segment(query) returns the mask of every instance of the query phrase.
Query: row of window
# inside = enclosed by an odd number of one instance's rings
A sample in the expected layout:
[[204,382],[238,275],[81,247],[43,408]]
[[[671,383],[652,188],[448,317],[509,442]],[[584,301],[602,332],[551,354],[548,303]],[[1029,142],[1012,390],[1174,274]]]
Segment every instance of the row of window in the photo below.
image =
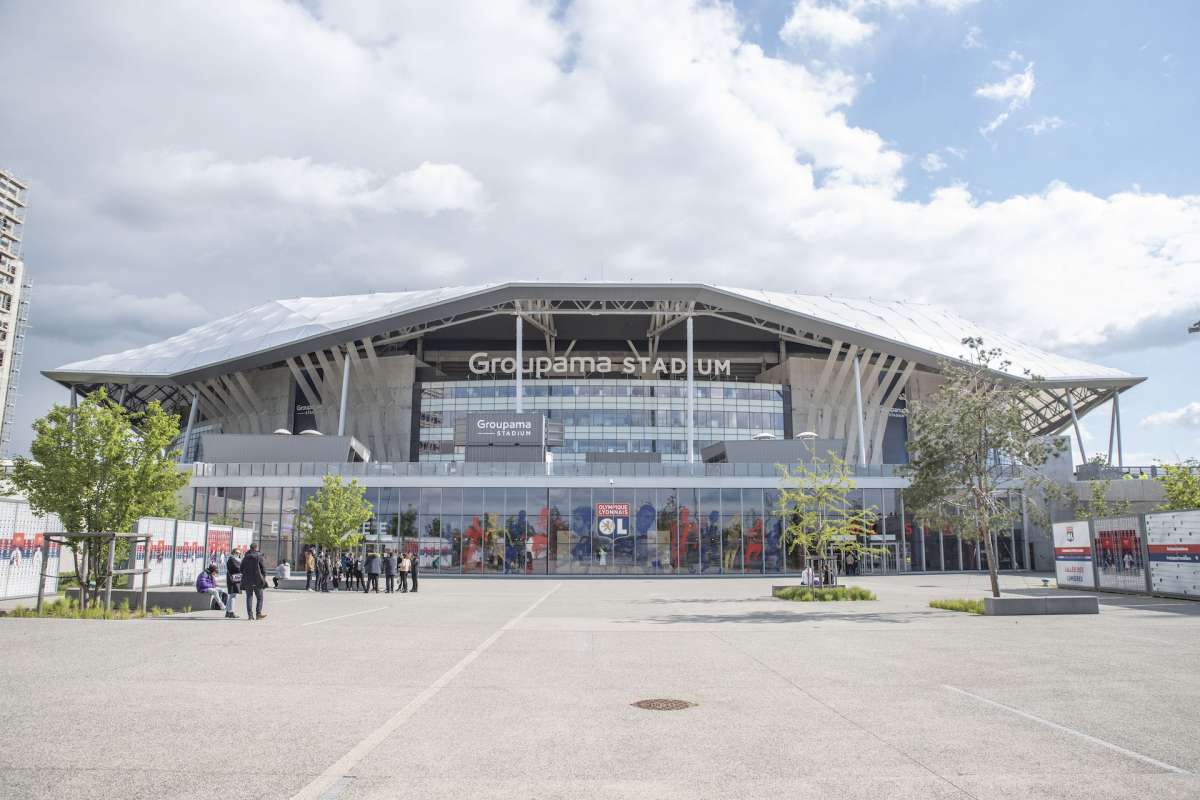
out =
[[[602,427],[635,428],[669,427],[686,428],[687,411],[682,409],[545,409],[546,419],[562,422],[565,427]],[[696,410],[693,415],[694,425],[699,428],[722,428],[784,431],[784,413],[778,412],[729,410]],[[465,420],[468,415],[477,412],[444,410],[440,411],[421,411],[420,428],[453,428],[457,420]]]
[[[525,382],[522,396],[531,398],[546,397],[606,397],[687,398],[686,382],[678,381],[657,383],[646,381],[599,380],[589,382],[555,381]],[[427,383],[421,385],[421,397],[425,399],[472,398],[515,398],[515,383],[509,382],[480,381],[476,382],[449,382]],[[699,384],[694,387],[696,398],[707,399],[783,401],[783,387],[775,384],[756,384],[736,385],[720,384],[708,386]]]
[[[418,555],[423,568],[437,571],[533,574],[560,572],[672,574],[770,573],[803,569],[803,555],[786,547],[777,508],[778,492],[770,488],[630,489],[483,487],[388,488],[367,489],[376,514],[369,527],[372,541]],[[980,544],[919,528],[905,512],[897,490],[863,489],[851,493],[852,505],[875,508],[880,518],[863,539],[879,551],[855,566],[843,564],[842,571],[888,572],[978,569],[986,566]],[[253,528],[269,560],[298,557],[300,544],[296,536],[296,512],[315,490],[290,488],[210,489],[196,489],[195,519],[236,521]],[[1027,569],[1021,530],[996,536],[1000,569]],[[630,515],[602,525],[597,504],[627,504]]]

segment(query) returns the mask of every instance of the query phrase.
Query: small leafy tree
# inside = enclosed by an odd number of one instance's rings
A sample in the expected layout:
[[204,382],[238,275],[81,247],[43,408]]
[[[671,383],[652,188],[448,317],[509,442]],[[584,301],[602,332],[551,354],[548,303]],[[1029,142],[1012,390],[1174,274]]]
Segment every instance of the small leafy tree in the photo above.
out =
[[1060,496],[1061,490],[1042,470],[1051,457],[1064,450],[1065,442],[1031,434],[1023,422],[1030,400],[1040,387],[1040,379],[1028,374],[1024,380],[1002,375],[1010,367],[999,348],[985,348],[982,339],[968,338],[962,341],[970,353],[961,361],[941,360],[942,385],[928,400],[910,401],[908,408],[910,462],[905,470],[912,483],[904,491],[905,504],[921,522],[945,531],[956,530],[962,538],[984,542],[992,594],[999,597],[997,561],[992,532],[1011,528],[1021,516],[1021,505],[1008,502],[1006,485],[1019,471],[1031,515],[1044,519],[1044,509],[1036,503]]
[[[1110,479],[1087,480],[1089,497],[1085,501],[1074,495],[1074,517],[1079,518],[1102,519],[1127,515],[1132,504],[1127,500],[1108,500],[1112,482]],[[1087,462],[1097,468],[1097,474],[1105,474],[1105,468],[1112,466],[1104,455],[1095,455]]]
[[319,550],[330,549],[347,549],[355,546],[363,539],[362,526],[372,518],[372,504],[365,499],[365,487],[352,480],[346,485],[337,475],[325,475],[323,485],[305,505],[297,522],[304,542],[316,545]]
[[844,460],[833,455],[829,461],[818,459],[809,464],[799,463],[789,468],[779,464],[781,483],[776,512],[783,521],[782,535],[784,546],[789,550],[800,550],[806,559],[816,562],[818,572],[823,564],[839,555],[843,557],[854,555],[860,562],[865,556],[881,554],[884,550],[868,546],[865,538],[873,527],[878,516],[870,509],[853,507],[847,498],[854,489],[848,466]]
[[1200,462],[1192,459],[1179,464],[1164,466],[1165,475],[1159,479],[1163,483],[1166,499],[1160,510],[1167,511],[1200,509]]
[[[47,415],[33,422],[34,438],[30,450],[32,458],[17,457],[7,482],[27,499],[35,513],[55,513],[68,533],[103,532],[131,532],[139,516],[161,516],[177,510],[177,493],[188,483],[188,476],[175,464],[180,452],[166,450],[179,435],[179,417],[166,413],[156,401],[149,404],[143,412],[131,412],[109,399],[103,389],[85,396],[75,409],[55,404]],[[105,543],[97,538],[78,538],[72,541],[72,554],[81,585],[81,601],[86,606],[90,590],[99,588],[107,577],[107,558],[102,556]]]

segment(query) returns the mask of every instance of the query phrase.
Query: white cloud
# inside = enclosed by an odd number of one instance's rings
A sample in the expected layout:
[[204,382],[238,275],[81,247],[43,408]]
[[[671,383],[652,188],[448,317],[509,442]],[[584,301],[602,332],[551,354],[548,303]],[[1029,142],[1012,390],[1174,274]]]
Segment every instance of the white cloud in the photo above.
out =
[[1200,402],[1192,402],[1180,408],[1153,413],[1144,418],[1139,424],[1140,428],[1171,427],[1200,428]]
[[[986,137],[1003,125],[1015,111],[1026,105],[1031,97],[1036,85],[1033,62],[1027,62],[1022,72],[1014,72],[1001,81],[976,87],[975,95],[986,99],[1007,103],[1006,108],[981,129],[981,133]],[[1008,57],[1012,60],[1021,60],[1020,54],[1014,52]]]
[[964,37],[962,44],[962,49],[975,49],[983,47],[982,34],[981,27],[972,25],[968,30]]
[[823,42],[834,48],[856,45],[868,38],[875,32],[875,25],[860,19],[855,12],[845,7],[821,4],[813,0],[798,0],[780,32],[780,37],[789,44],[799,45],[809,41]]
[[[0,71],[27,76],[9,87],[6,103],[23,114],[5,135],[7,164],[33,183],[25,239],[27,262],[38,286],[87,286],[103,274],[113,292],[87,289],[36,294],[24,392],[32,393],[38,370],[154,339],[193,324],[199,308],[210,319],[276,297],[427,287],[505,279],[583,279],[604,264],[607,278],[674,279],[935,302],[1045,348],[1105,348],[1179,333],[1154,321],[1194,312],[1200,284],[1200,196],[1123,191],[1105,197],[1062,184],[986,202],[963,185],[940,188],[926,201],[904,199],[905,160],[885,136],[850,122],[859,83],[852,77],[772,57],[746,38],[731,6],[673,0],[642,6],[577,0],[558,15],[550,6],[498,0],[467,9],[458,4],[363,2],[310,12],[296,3],[182,5],[169,16],[146,14],[143,4],[12,5],[5,18],[10,45],[0,52]],[[980,99],[1010,105],[1033,91],[1032,65],[1028,89],[997,90]],[[69,346],[41,349],[49,336],[74,338]],[[24,420],[42,408],[22,406]]]
[[1035,135],[1038,135],[1055,130],[1064,126],[1066,122],[1057,116],[1045,116],[1034,122],[1023,126],[1023,129],[1030,132]]
[[944,12],[955,12],[977,0],[796,0],[792,11],[779,33],[781,40],[796,46],[817,43],[836,49],[849,47],[860,44],[871,37],[878,28],[878,24],[865,18],[869,16],[897,15],[912,9],[924,7]]
[[943,158],[936,152],[930,152],[921,160],[921,166],[923,170],[929,173],[935,173],[946,169],[947,164]]

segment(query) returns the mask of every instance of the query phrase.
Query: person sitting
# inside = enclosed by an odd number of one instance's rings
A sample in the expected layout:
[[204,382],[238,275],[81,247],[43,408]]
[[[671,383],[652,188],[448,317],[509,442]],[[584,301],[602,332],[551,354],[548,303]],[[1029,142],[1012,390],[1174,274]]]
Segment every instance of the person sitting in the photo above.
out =
[[804,569],[801,576],[801,584],[807,586],[820,586],[819,579],[817,578],[810,563]]
[[290,577],[290,564],[285,560],[278,564],[275,570],[275,574],[272,579],[274,588],[278,589],[281,580],[288,580]]
[[236,618],[229,594],[218,588],[215,581],[217,566],[211,563],[197,578],[196,585],[197,592],[211,596],[210,606],[215,605],[217,609],[224,611],[226,618]]

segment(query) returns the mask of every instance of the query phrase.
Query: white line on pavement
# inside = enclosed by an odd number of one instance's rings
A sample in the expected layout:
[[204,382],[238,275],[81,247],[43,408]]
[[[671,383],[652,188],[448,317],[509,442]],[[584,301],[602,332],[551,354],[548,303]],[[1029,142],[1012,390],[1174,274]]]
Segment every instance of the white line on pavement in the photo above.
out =
[[468,666],[488,649],[507,631],[514,627],[563,585],[559,582],[523,611],[508,621],[381,725],[307,785],[292,796],[291,800],[320,800],[333,785],[343,778],[376,747],[381,743]]
[[1008,705],[977,695],[965,690],[949,685],[942,685],[946,689],[967,696],[979,701],[1010,712],[1062,732],[1070,734],[1119,753],[1167,771],[1180,774],[1190,774],[1188,771],[1160,761],[1090,735],[1083,732],[1042,718]]
[[308,626],[355,616],[384,610],[388,607],[378,607],[369,609],[331,617],[303,623],[301,627]]

